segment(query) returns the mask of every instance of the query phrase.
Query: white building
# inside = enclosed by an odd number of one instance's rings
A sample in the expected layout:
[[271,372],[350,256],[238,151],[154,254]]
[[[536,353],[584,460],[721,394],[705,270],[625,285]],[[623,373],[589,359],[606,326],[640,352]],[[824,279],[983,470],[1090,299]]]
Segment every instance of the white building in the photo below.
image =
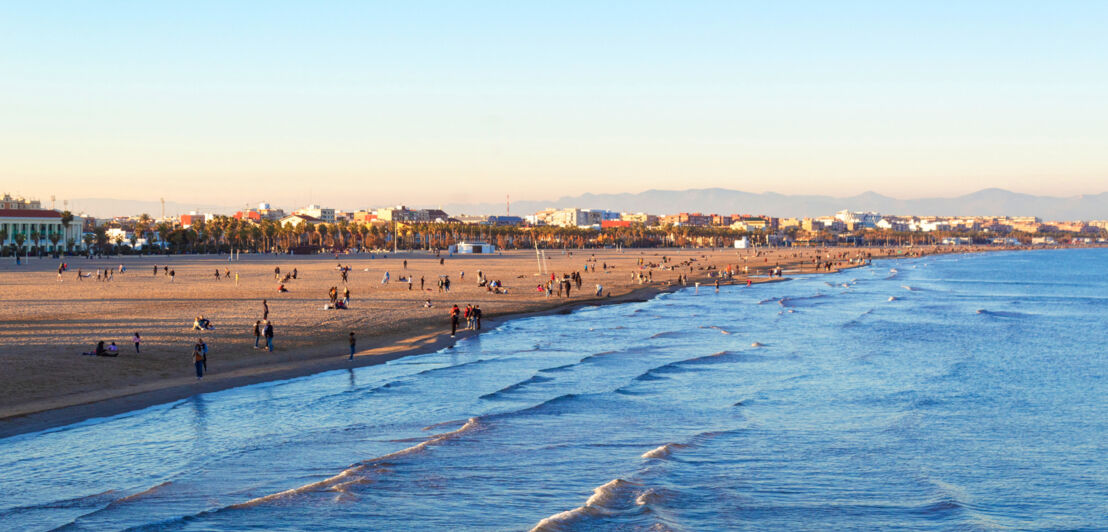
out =
[[[22,249],[27,251],[37,246],[48,252],[64,251],[69,241],[72,240],[74,249],[83,249],[85,245],[82,239],[84,219],[75,216],[67,227],[61,222],[62,214],[54,210],[22,208],[0,209],[0,244],[9,247],[17,244],[18,235],[22,235],[23,242]],[[38,237],[38,242],[34,242],[34,236]],[[52,241],[56,238],[57,242]]]
[[878,212],[857,212],[846,210],[836,213],[835,218],[842,222],[849,228],[856,228],[859,226],[866,228],[874,228],[878,222],[882,217]]
[[322,221],[318,218],[301,214],[293,214],[279,219],[279,225],[282,226],[289,224],[294,227],[298,227],[304,223],[318,224]]
[[319,205],[313,204],[301,209],[294,211],[293,214],[303,215],[312,217],[327,223],[335,223],[335,209],[331,208],[324,208]]
[[477,241],[473,242],[460,242],[454,245],[449,246],[449,252],[453,254],[488,254],[495,253],[495,246],[484,242]]
[[584,227],[599,226],[605,220],[620,220],[621,216],[619,212],[596,209],[564,208],[566,209],[546,209],[526,218],[535,225],[549,225],[563,227]]

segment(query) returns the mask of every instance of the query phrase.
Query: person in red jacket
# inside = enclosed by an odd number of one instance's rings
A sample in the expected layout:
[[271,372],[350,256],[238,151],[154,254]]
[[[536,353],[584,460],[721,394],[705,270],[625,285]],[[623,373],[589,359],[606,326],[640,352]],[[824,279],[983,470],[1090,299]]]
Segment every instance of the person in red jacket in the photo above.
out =
[[459,307],[455,304],[450,311],[451,325],[451,337],[454,338],[459,322],[460,312]]

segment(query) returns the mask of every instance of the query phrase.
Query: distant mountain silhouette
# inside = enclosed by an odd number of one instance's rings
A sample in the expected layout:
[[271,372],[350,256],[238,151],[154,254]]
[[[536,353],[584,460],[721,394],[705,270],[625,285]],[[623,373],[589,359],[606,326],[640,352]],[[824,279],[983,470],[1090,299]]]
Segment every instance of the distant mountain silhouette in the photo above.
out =
[[[586,194],[549,201],[519,201],[512,204],[512,214],[530,214],[543,209],[572,207],[606,209],[625,212],[671,213],[690,212],[729,214],[762,214],[780,217],[809,217],[829,215],[844,209],[859,211],[875,211],[885,214],[951,216],[1035,216],[1051,220],[1079,220],[1108,219],[1108,193],[1067,197],[1039,196],[1017,193],[997,188],[991,188],[956,197],[944,198],[896,199],[870,191],[850,197],[836,197],[820,195],[787,195],[775,193],[753,193],[719,188],[680,190],[650,190],[639,193],[601,194]],[[452,214],[504,214],[504,205],[499,203],[445,205],[445,210]]]
[[[680,190],[650,190],[638,193],[602,194],[586,194],[549,201],[518,201],[511,204],[512,214],[525,215],[547,208],[579,207],[659,214],[686,212],[729,214],[762,214],[780,217],[825,216],[844,209],[859,211],[875,211],[885,214],[963,216],[1037,216],[1047,220],[1081,220],[1108,219],[1108,193],[1062,197],[1039,196],[1017,193],[997,188],[989,188],[961,196],[948,198],[895,199],[871,191],[848,197],[836,197],[821,195],[787,195],[770,192],[754,193],[719,188]],[[161,204],[157,201],[124,200],[103,198],[81,198],[70,200],[69,207],[74,213],[84,212],[100,217],[146,213],[156,218],[161,214]],[[166,215],[174,215],[196,211],[230,215],[240,207],[166,202]],[[442,209],[451,214],[504,214],[504,203],[444,204]],[[288,205],[274,205],[289,212],[300,206]],[[381,205],[366,204],[359,207],[372,209]]]

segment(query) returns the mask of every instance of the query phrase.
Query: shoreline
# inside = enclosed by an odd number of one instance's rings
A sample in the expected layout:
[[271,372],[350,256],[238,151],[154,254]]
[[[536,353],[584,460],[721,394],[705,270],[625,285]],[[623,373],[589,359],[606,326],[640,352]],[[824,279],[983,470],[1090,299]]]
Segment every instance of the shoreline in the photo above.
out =
[[[480,331],[459,330],[456,338],[450,338],[439,326],[425,327],[414,336],[409,333],[385,336],[383,345],[356,351],[354,360],[349,360],[346,355],[303,361],[278,362],[262,367],[239,368],[225,373],[217,373],[199,383],[190,377],[177,378],[169,387],[158,381],[144,389],[109,398],[93,399],[66,406],[46,408],[0,418],[0,439],[33,433],[98,419],[104,419],[202,394],[268,382],[275,382],[316,375],[325,372],[379,365],[404,357],[432,353],[451,346],[459,340],[497,329],[501,325],[517,319],[554,314],[568,314],[579,308],[649,301],[658,295],[688,287],[672,284],[645,286],[617,296],[566,301],[545,309],[489,316],[484,323],[494,322]],[[784,281],[790,278],[752,280],[753,284]],[[77,396],[97,394],[85,393]]]
[[[417,325],[409,329],[373,337],[373,347],[356,351],[354,360],[349,360],[345,354],[271,362],[263,365],[240,367],[208,375],[200,382],[189,376],[146,382],[105,398],[102,391],[82,392],[22,404],[15,408],[19,412],[0,418],[0,439],[42,431],[97,419],[102,419],[184,399],[192,396],[262,383],[294,379],[337,370],[357,368],[381,364],[403,357],[430,353],[449,347],[457,341],[481,333],[461,330],[453,340],[438,323]],[[665,281],[641,286],[623,294],[563,301],[545,308],[521,311],[491,312],[484,321],[489,324],[482,332],[495,330],[502,324],[516,319],[553,314],[568,314],[579,308],[648,301],[661,294],[692,286],[696,281],[711,287],[715,280],[708,277],[708,271],[697,271],[687,285]],[[894,260],[920,257],[894,254],[874,257],[867,263],[844,265],[830,271],[789,273],[790,277],[768,278],[738,276],[720,285],[743,285],[749,277],[753,284],[788,281],[794,276],[832,273],[872,265],[873,260]],[[1005,250],[945,250],[935,249],[924,256]],[[804,263],[782,263],[782,268],[795,267]]]

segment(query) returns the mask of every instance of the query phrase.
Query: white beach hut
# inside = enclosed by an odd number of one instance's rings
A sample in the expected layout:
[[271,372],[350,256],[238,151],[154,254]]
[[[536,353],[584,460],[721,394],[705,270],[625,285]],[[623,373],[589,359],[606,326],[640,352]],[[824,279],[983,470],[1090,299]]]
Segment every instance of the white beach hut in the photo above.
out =
[[495,246],[484,242],[477,241],[475,242],[460,242],[449,247],[450,254],[488,254],[495,253]]

